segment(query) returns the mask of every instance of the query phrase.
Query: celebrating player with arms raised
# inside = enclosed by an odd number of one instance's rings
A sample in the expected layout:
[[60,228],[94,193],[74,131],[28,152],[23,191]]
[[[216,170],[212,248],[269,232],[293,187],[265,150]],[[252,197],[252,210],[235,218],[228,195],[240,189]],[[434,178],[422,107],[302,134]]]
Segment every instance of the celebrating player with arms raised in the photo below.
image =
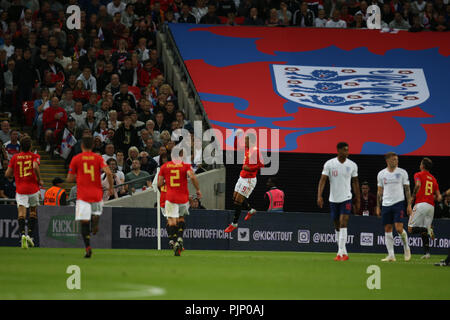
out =
[[249,211],[248,212],[245,218],[246,221],[252,217],[252,215],[256,213],[256,210],[251,207],[248,201],[249,197],[256,185],[257,180],[256,176],[260,168],[265,166],[261,161],[261,156],[254,140],[256,137],[252,134],[247,134],[245,137],[245,148],[244,161],[240,175],[235,187],[233,195],[233,199],[235,207],[235,212],[233,221],[225,230],[225,232],[231,232],[237,228],[242,208]]
[[93,136],[82,136],[82,143],[81,147],[83,152],[75,156],[71,161],[66,181],[69,182],[74,182],[76,177],[77,189],[76,214],[75,219],[81,221],[81,231],[86,250],[85,258],[90,258],[92,254],[92,250],[90,244],[90,228],[91,216],[93,226],[92,230],[93,234],[97,234],[99,218],[102,213],[103,201],[103,190],[101,182],[101,173],[102,169],[106,173],[109,185],[109,195],[113,195],[114,191],[113,188],[114,184],[112,172],[101,156],[92,152],[93,144]]
[[183,162],[183,152],[181,149],[177,156],[176,152],[172,152],[173,160],[169,161],[162,165],[158,177],[158,188],[162,188],[165,184],[167,188],[165,206],[165,214],[168,220],[168,232],[169,240],[174,241],[174,250],[175,256],[180,256],[181,252],[183,249],[183,232],[185,228],[185,216],[189,215],[189,202],[188,177],[190,178],[195,188],[198,198],[202,197],[198,181],[196,176],[192,169],[191,165]]
[[[16,185],[16,199],[18,210],[18,215],[19,231],[21,235],[21,245],[25,250],[29,246],[33,248],[34,244],[32,237],[32,233],[35,227],[37,220],[37,212],[36,208],[39,203],[39,195],[40,185],[43,186],[43,181],[41,180],[39,167],[40,161],[40,155],[30,152],[32,139],[28,136],[24,136],[20,141],[20,147],[22,152],[13,156],[5,173],[6,178],[14,176]],[[25,223],[27,208],[30,208],[30,213],[28,223],[28,235],[25,234]]]
[[347,227],[352,205],[352,196],[351,189],[352,185],[355,194],[356,204],[356,211],[359,211],[360,203],[360,199],[358,175],[358,168],[356,164],[348,158],[349,149],[347,142],[341,142],[337,144],[338,157],[329,160],[325,163],[319,183],[317,199],[318,206],[322,208],[324,202],[322,196],[327,178],[330,180],[330,194],[329,198],[331,214],[333,219],[336,233],[336,240],[338,243],[338,252],[335,261],[345,261],[349,259],[346,248],[347,236]]

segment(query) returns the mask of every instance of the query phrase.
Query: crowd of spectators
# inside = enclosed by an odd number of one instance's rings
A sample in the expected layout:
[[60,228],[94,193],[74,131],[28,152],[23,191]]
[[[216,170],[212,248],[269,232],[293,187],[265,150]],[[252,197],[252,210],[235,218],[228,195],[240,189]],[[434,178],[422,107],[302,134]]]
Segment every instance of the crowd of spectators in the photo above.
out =
[[[95,142],[94,151],[102,155],[115,172],[117,184],[147,175],[151,177],[163,160],[168,158],[175,143],[170,141],[173,130],[184,128],[193,133],[193,127],[179,108],[176,94],[165,79],[163,65],[156,47],[156,32],[165,21],[163,8],[167,9],[168,3],[143,0],[130,1],[112,0],[50,0],[46,1],[30,0],[1,0],[0,5],[0,90],[1,94],[0,113],[10,118],[1,123],[0,138],[2,143],[0,170],[5,170],[12,155],[20,150],[19,138],[22,133],[11,129],[11,124],[23,129],[25,125],[33,126],[32,134],[45,151],[53,157],[66,159],[66,167],[75,154],[81,152],[80,139],[83,135],[93,135]],[[66,8],[70,5],[79,5],[81,9],[81,30],[68,30]],[[115,197],[141,190],[145,182],[118,188]],[[201,163],[193,167],[199,172],[207,169]],[[14,195],[5,187],[0,195]],[[6,186],[8,181],[0,174],[1,185]],[[11,187],[15,181],[9,181]]]

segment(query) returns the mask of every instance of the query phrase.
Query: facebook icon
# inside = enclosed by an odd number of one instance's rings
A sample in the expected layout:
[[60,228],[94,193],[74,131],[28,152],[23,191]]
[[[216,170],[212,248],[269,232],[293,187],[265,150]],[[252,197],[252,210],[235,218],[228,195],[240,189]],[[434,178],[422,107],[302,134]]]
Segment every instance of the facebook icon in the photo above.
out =
[[132,226],[130,225],[120,225],[120,238],[130,239],[132,234]]

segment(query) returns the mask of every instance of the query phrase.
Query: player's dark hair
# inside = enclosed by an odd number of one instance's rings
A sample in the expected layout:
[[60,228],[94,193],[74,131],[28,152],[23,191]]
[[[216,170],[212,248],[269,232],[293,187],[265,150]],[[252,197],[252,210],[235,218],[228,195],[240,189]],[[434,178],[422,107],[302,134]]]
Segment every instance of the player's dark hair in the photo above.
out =
[[365,182],[362,182],[361,186],[369,186],[369,183],[367,181],[363,181]]
[[344,142],[339,142],[337,145],[337,150],[344,149],[342,148],[348,147],[348,143]]
[[399,156],[394,152],[389,152],[385,154],[385,159],[387,160],[394,156]]
[[88,136],[86,135],[82,137],[82,145],[85,149],[92,150],[94,144],[94,140],[92,136],[90,135]]
[[24,153],[30,151],[32,142],[31,138],[29,136],[25,136],[20,139],[20,147]]
[[429,171],[432,169],[433,163],[432,165],[432,160],[429,158],[426,157],[422,159],[422,165],[424,168],[425,169]]

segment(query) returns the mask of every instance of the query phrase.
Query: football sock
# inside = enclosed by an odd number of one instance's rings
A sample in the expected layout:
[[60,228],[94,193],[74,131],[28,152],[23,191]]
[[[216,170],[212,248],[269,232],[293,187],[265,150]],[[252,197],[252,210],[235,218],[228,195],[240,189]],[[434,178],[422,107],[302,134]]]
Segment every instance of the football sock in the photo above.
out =
[[346,245],[347,239],[347,228],[340,228],[339,235],[339,249],[341,253],[341,255],[347,255]]
[[23,218],[18,218],[19,230],[19,231],[21,235],[25,235],[25,219]]
[[242,205],[237,203],[235,203],[235,211],[233,220],[233,224],[237,224],[240,216],[241,215]]
[[[423,246],[425,254],[429,253],[430,252],[429,239],[428,233],[425,231],[420,234],[423,244]],[[424,228],[423,228],[423,229],[427,230]]]
[[81,226],[81,231],[83,240],[86,248],[90,246],[90,223],[82,223]]
[[181,237],[181,238],[183,237],[183,233],[185,228],[185,223],[184,221],[180,221],[179,223],[178,221],[177,232],[177,237]]
[[394,242],[393,233],[391,232],[385,232],[385,243],[388,253],[389,256],[394,256]]
[[171,236],[170,227],[167,223],[166,228],[167,236],[169,240],[171,240]]
[[408,239],[408,237],[406,231],[403,229],[401,234],[400,234],[403,244],[405,250],[409,248]]
[[169,226],[170,233],[169,234],[169,239],[173,239],[171,240],[175,241],[177,240],[177,226],[175,225],[173,226]]
[[28,234],[31,238],[32,237],[34,228],[35,228],[36,222],[37,221],[36,217],[30,217],[28,221]]
[[242,208],[245,210],[251,210],[252,208],[247,199],[245,197],[242,204]]

